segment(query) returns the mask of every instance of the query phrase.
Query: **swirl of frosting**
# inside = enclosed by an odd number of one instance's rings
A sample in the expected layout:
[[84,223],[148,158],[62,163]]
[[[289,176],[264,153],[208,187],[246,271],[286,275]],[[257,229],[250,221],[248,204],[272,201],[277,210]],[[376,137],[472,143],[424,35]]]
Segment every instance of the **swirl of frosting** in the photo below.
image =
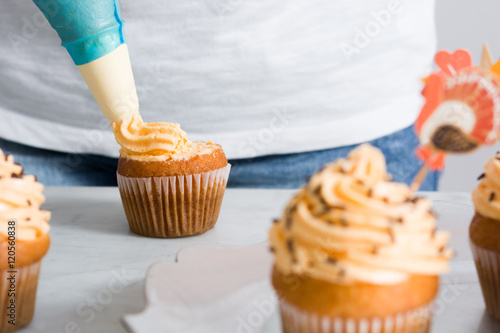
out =
[[33,240],[40,236],[48,233],[49,229],[48,222],[51,216],[50,212],[39,209],[41,205],[46,199],[42,193],[44,186],[36,181],[35,176],[23,174],[23,168],[19,165],[15,163],[11,155],[5,155],[0,149],[0,233],[7,239],[8,233],[9,221],[15,221],[16,225],[16,239],[23,240]]
[[186,133],[181,129],[179,124],[164,122],[144,123],[140,115],[134,113],[123,117],[119,122],[113,122],[112,127],[117,141],[121,147],[120,154],[132,157],[143,156],[162,157],[168,157],[175,154],[180,154],[188,152],[192,146],[191,141],[187,139]]
[[435,215],[431,210],[431,204],[428,199],[415,197],[405,184],[391,182],[386,171],[385,158],[379,150],[369,145],[361,145],[350,153],[347,159],[341,159],[326,166],[312,177],[308,184],[288,204],[281,218],[276,220],[270,232],[271,249],[275,255],[277,269],[286,274],[292,273],[340,284],[349,284],[357,281],[375,284],[394,284],[402,282],[412,274],[435,275],[447,271],[452,251],[446,247],[449,236],[446,232],[436,231]]
[[490,158],[485,165],[485,170],[484,174],[480,176],[481,181],[472,193],[472,199],[477,213],[495,220],[500,220],[500,153],[497,153],[495,157]]

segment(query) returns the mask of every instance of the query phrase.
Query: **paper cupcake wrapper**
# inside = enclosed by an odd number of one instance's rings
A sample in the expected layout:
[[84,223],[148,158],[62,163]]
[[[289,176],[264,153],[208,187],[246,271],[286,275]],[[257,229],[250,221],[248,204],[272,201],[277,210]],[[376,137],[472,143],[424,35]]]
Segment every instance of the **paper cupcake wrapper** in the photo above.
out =
[[[12,332],[29,324],[33,318],[40,265],[41,260],[30,265],[18,267],[9,272],[9,270],[0,270],[0,332],[5,333]],[[15,326],[9,323],[11,311],[14,311],[15,319]],[[11,303],[11,299],[15,299],[15,309],[8,309]],[[8,279],[14,274],[14,280],[13,287]],[[14,289],[15,297],[12,293],[13,288]]]
[[486,305],[486,309],[489,314],[495,318],[500,319],[500,254],[477,246],[474,243],[470,242],[470,244],[474,259],[479,278],[484,300]]
[[229,163],[226,167],[208,172],[197,174],[179,176],[138,178],[126,177],[117,174],[118,185],[125,213],[131,230],[140,235],[152,237],[177,237],[194,235],[203,233],[212,228],[216,223],[219,213],[231,166]]
[[285,333],[426,333],[430,331],[433,309],[433,303],[417,309],[391,316],[376,318],[355,319],[338,317],[322,316],[304,311],[281,299],[280,308],[283,331]]

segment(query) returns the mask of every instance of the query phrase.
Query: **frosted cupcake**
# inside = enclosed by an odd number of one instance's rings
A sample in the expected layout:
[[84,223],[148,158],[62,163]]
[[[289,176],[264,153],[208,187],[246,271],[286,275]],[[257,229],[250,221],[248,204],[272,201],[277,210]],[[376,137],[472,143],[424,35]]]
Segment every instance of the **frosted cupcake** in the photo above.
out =
[[25,326],[31,322],[34,312],[39,271],[41,260],[48,250],[50,242],[48,233],[50,213],[39,208],[45,199],[42,193],[43,185],[37,182],[34,176],[23,174],[23,168],[14,162],[12,155],[4,155],[0,149],[0,299],[1,309],[0,332],[12,332]]
[[485,168],[485,173],[480,177],[481,181],[473,192],[472,197],[476,212],[469,229],[470,243],[478,274],[487,311],[493,317],[500,319],[500,154],[498,154],[486,163]]
[[230,169],[230,166],[220,145],[209,142],[196,142],[188,140],[185,132],[176,124],[162,122],[154,123],[144,123],[140,117],[134,114],[122,119],[120,123],[112,123],[116,139],[121,147],[117,173],[118,183],[123,205],[130,228],[134,233],[152,237],[177,237],[194,235],[204,233],[215,225],[218,217]]
[[414,197],[406,185],[389,181],[383,154],[377,149],[369,145],[362,145],[350,153],[347,159],[342,159],[326,166],[312,177],[308,184],[291,200],[280,219],[275,221],[270,233],[271,249],[276,257],[272,277],[272,283],[279,297],[283,331],[287,333],[345,332],[360,333],[376,332],[397,333],[428,332],[431,324],[433,302],[438,290],[439,274],[447,271],[452,253],[446,246],[449,237],[447,233],[436,231],[436,223],[429,199]]

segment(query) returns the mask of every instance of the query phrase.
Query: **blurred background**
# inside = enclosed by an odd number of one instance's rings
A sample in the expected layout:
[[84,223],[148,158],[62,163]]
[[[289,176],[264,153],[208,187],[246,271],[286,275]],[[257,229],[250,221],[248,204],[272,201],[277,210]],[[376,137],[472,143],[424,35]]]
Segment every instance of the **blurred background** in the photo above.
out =
[[[500,0],[478,0],[474,1],[462,0],[437,0],[436,15],[438,38],[438,49],[447,49],[451,51],[460,48],[469,49],[473,55],[474,63],[477,64],[480,60],[482,45],[485,41],[489,45],[492,56],[495,60],[500,58],[500,37],[498,33],[500,29],[500,21],[497,16],[500,11]],[[478,184],[476,179],[483,171],[483,167],[487,159],[500,150],[500,143],[484,147],[473,153],[464,155],[448,156],[446,166],[440,185],[440,191],[470,191]]]

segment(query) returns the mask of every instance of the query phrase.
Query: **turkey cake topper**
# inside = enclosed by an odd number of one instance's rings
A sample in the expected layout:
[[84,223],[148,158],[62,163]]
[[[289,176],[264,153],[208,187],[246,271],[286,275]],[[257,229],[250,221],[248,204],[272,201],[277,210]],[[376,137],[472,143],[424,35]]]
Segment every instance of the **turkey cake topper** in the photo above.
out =
[[444,160],[447,153],[467,153],[485,144],[491,144],[495,142],[500,128],[500,61],[493,64],[488,48],[484,45],[481,66],[473,66],[470,52],[461,49],[451,53],[442,50],[435,55],[435,62],[441,69],[424,79],[425,86],[422,93],[426,101],[415,124],[415,129],[421,144],[417,149],[416,154],[425,163],[411,187],[415,190],[419,188],[429,168],[435,170],[441,170],[444,166]]

